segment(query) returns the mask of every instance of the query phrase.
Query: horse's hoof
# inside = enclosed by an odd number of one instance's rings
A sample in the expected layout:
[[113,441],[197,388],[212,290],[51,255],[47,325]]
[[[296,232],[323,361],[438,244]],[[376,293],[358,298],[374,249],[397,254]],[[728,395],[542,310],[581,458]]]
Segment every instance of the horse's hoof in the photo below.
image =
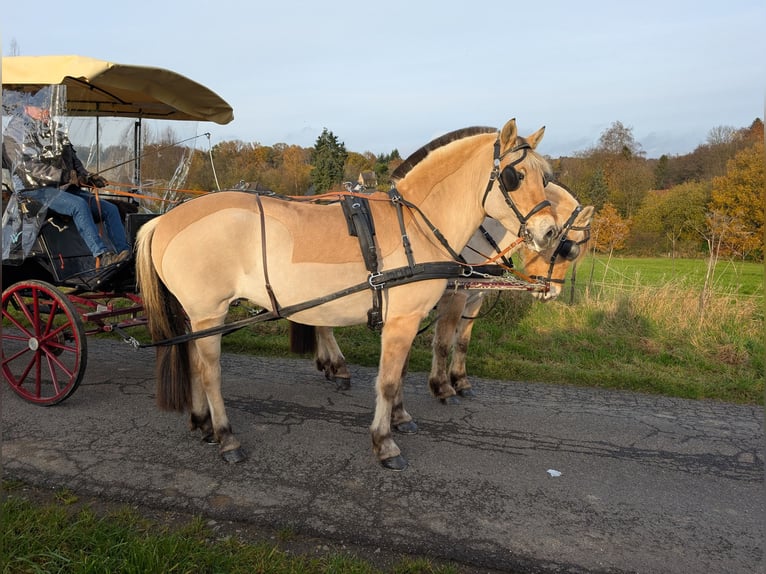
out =
[[418,432],[418,427],[416,423],[412,420],[410,421],[392,425],[396,431],[403,434],[413,434]]
[[208,444],[217,444],[217,441],[213,433],[206,433],[202,438],[202,442]]
[[388,470],[401,471],[405,470],[407,468],[408,464],[407,460],[401,455],[380,460],[381,465]]
[[478,395],[474,392],[472,388],[465,388],[467,389],[458,390],[457,393],[461,396],[465,398],[474,398]]
[[343,391],[350,390],[351,386],[351,382],[350,378],[346,377],[336,377],[333,379],[336,384],[336,390]]
[[458,397],[454,395],[448,397],[442,398],[439,399],[442,404],[449,405],[459,405],[460,401]]
[[221,452],[221,457],[227,462],[232,464],[241,462],[245,460],[246,456],[242,448],[238,448],[231,450]]

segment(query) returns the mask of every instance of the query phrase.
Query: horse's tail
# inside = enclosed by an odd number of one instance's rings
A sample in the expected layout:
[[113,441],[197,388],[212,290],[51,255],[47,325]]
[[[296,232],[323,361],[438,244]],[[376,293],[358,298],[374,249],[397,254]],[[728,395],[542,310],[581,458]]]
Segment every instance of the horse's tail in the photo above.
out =
[[[161,280],[152,261],[151,248],[152,238],[159,218],[154,218],[142,226],[138,233],[136,243],[136,277],[148,323],[149,332],[153,342],[162,341],[185,334],[187,329],[185,312],[179,301],[167,288]],[[191,407],[191,388],[189,351],[188,342],[177,344],[157,346],[156,367],[157,388],[156,397],[158,407],[163,410],[182,412]]]
[[316,327],[288,321],[289,325],[289,331],[290,351],[298,354],[315,353],[317,348],[316,335]]

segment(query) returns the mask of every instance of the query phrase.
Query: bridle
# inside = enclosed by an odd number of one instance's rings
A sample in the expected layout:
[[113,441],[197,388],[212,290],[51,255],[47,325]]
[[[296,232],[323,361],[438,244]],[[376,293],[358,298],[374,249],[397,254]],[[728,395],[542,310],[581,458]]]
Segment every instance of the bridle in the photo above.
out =
[[[483,209],[489,193],[497,180],[501,192],[507,205],[513,210],[520,223],[519,230],[516,235],[528,243],[532,241],[532,235],[527,229],[527,223],[533,216],[546,207],[552,206],[549,200],[544,200],[531,209],[526,216],[522,215],[512,199],[511,193],[519,188],[525,176],[516,170],[515,166],[525,160],[528,152],[532,147],[525,141],[500,154],[500,138],[499,135],[494,145],[494,152],[493,167],[481,204]],[[508,155],[518,151],[523,151],[522,156],[505,166],[501,172],[500,168],[501,161]],[[543,186],[547,182],[543,177]]]
[[[550,258],[547,277],[536,275],[531,275],[530,277],[537,280],[545,282],[546,284],[553,283],[565,284],[565,279],[554,279],[552,276],[556,260],[559,256],[569,261],[575,261],[579,255],[579,246],[587,243],[590,239],[590,224],[583,226],[575,226],[574,223],[583,208],[579,203],[574,209],[565,223],[559,236],[559,241]],[[579,241],[575,241],[568,238],[569,231],[580,231],[584,232],[584,237]]]

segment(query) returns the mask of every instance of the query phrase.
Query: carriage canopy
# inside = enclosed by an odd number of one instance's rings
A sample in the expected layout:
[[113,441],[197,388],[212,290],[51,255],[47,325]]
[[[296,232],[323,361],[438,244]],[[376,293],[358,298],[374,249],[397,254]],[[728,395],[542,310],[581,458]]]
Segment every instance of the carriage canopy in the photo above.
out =
[[56,55],[52,56],[14,56],[2,58],[2,84],[4,89],[36,91],[47,85],[62,84],[67,86],[67,116],[92,116],[121,117],[168,120],[211,121],[222,125],[233,121],[233,111],[230,105],[210,89],[175,72],[161,68],[121,64],[75,55]]

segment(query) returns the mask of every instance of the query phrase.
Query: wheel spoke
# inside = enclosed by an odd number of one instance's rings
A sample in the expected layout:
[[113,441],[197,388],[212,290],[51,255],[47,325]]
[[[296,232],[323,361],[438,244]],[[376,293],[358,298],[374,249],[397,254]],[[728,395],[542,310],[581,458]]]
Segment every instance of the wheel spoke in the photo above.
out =
[[[14,379],[14,383],[16,387],[21,387],[24,381],[28,375],[35,363],[36,357],[36,353],[32,352],[31,356],[27,365],[19,377]],[[21,357],[25,354],[31,351],[28,349],[24,349],[12,357],[12,358],[3,362],[4,366],[13,359],[17,357]]]
[[85,331],[76,307],[72,301],[55,287],[42,281],[32,280],[14,284],[3,293],[2,310],[3,331],[0,336],[2,341],[2,359],[0,366],[4,377],[16,393],[26,400],[43,405],[51,405],[61,402],[73,393],[83,378],[87,361]]

